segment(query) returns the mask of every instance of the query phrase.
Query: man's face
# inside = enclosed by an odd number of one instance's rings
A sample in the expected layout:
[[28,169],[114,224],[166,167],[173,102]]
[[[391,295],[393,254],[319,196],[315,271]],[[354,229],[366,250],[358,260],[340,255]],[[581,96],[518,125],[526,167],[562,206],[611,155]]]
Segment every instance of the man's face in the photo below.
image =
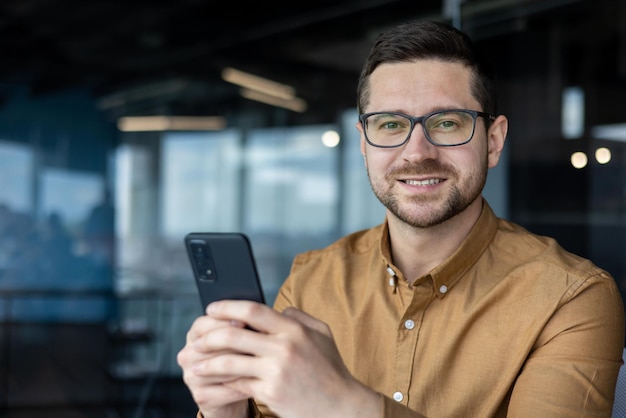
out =
[[[485,129],[485,122],[479,116],[472,140],[467,144],[451,147],[440,147],[433,145],[426,139],[421,125],[416,125],[408,142],[399,148],[378,148],[367,144],[361,125],[356,124],[361,136],[361,149],[373,191],[389,212],[403,222],[415,227],[424,228],[440,224],[460,213],[479,198],[486,180],[488,168],[497,164],[502,144],[494,144]],[[370,76],[370,102],[365,112],[390,111],[419,116],[438,110],[449,109],[483,110],[471,93],[471,70],[461,64],[428,59],[406,63],[382,64]]]

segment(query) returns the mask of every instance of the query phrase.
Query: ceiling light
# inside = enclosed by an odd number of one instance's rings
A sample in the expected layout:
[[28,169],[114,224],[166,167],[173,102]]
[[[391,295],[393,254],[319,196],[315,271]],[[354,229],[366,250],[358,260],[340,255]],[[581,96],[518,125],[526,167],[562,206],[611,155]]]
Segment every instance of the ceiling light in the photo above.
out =
[[329,130],[325,132],[324,132],[321,139],[323,144],[327,147],[329,148],[333,148],[337,146],[338,145],[340,141],[340,137],[338,132],[333,130]]
[[168,96],[172,96],[180,94],[190,86],[187,81],[179,79],[174,79],[145,85],[112,94],[99,99],[97,104],[99,108],[104,110],[111,109],[118,107],[122,107],[132,102],[136,102],[144,100],[152,100]]
[[295,90],[293,87],[270,80],[232,68],[225,68],[222,72],[222,77],[225,81],[272,96],[287,100],[295,97]]
[[261,92],[243,88],[240,92],[242,97],[279,107],[285,108],[297,112],[301,113],[305,111],[307,107],[307,103],[303,99],[295,97],[290,99],[283,99],[278,97],[265,94]]
[[579,169],[583,168],[587,165],[588,161],[588,159],[587,155],[583,152],[573,152],[575,153],[571,154],[570,160],[573,167]]
[[611,152],[608,148],[604,147],[600,147],[595,150],[595,157],[597,162],[601,164],[607,164],[611,159]]
[[119,130],[125,132],[158,131],[205,131],[220,130],[226,128],[226,122],[225,118],[219,116],[211,117],[175,116],[145,116],[143,117],[123,117],[119,119],[117,125]]

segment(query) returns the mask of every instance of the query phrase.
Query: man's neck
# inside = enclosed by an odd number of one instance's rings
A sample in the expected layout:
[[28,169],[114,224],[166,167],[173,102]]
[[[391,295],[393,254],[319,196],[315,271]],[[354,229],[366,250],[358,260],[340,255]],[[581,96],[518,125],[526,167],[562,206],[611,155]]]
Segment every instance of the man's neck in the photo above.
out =
[[387,211],[387,216],[389,227],[389,233],[393,262],[400,270],[406,279],[410,282],[427,273],[450,257],[459,247],[477,220],[482,210],[482,198],[475,201],[461,213],[443,223],[427,228],[417,228],[406,224]]

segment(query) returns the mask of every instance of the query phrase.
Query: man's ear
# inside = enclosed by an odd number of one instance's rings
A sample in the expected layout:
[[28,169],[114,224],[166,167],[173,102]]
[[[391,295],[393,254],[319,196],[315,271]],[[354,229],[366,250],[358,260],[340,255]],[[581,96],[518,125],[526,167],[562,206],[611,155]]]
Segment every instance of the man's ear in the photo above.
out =
[[500,157],[503,150],[508,130],[508,119],[503,115],[499,115],[492,123],[487,132],[488,150],[488,167],[491,168],[495,167],[498,163]]
[[363,130],[361,123],[357,122],[355,126],[357,127],[355,128],[359,131],[360,137],[360,150],[362,155],[363,155],[365,166],[367,166],[366,151],[366,142]]

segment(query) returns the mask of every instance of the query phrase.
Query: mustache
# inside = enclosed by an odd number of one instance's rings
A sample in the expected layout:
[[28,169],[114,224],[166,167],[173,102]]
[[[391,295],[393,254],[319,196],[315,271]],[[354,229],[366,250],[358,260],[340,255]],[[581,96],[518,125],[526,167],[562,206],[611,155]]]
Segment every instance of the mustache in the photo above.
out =
[[444,174],[447,176],[452,176],[456,173],[453,168],[436,160],[428,159],[416,164],[405,164],[393,167],[388,171],[387,175],[392,177],[405,176],[411,176],[426,175],[434,173],[440,174]]

